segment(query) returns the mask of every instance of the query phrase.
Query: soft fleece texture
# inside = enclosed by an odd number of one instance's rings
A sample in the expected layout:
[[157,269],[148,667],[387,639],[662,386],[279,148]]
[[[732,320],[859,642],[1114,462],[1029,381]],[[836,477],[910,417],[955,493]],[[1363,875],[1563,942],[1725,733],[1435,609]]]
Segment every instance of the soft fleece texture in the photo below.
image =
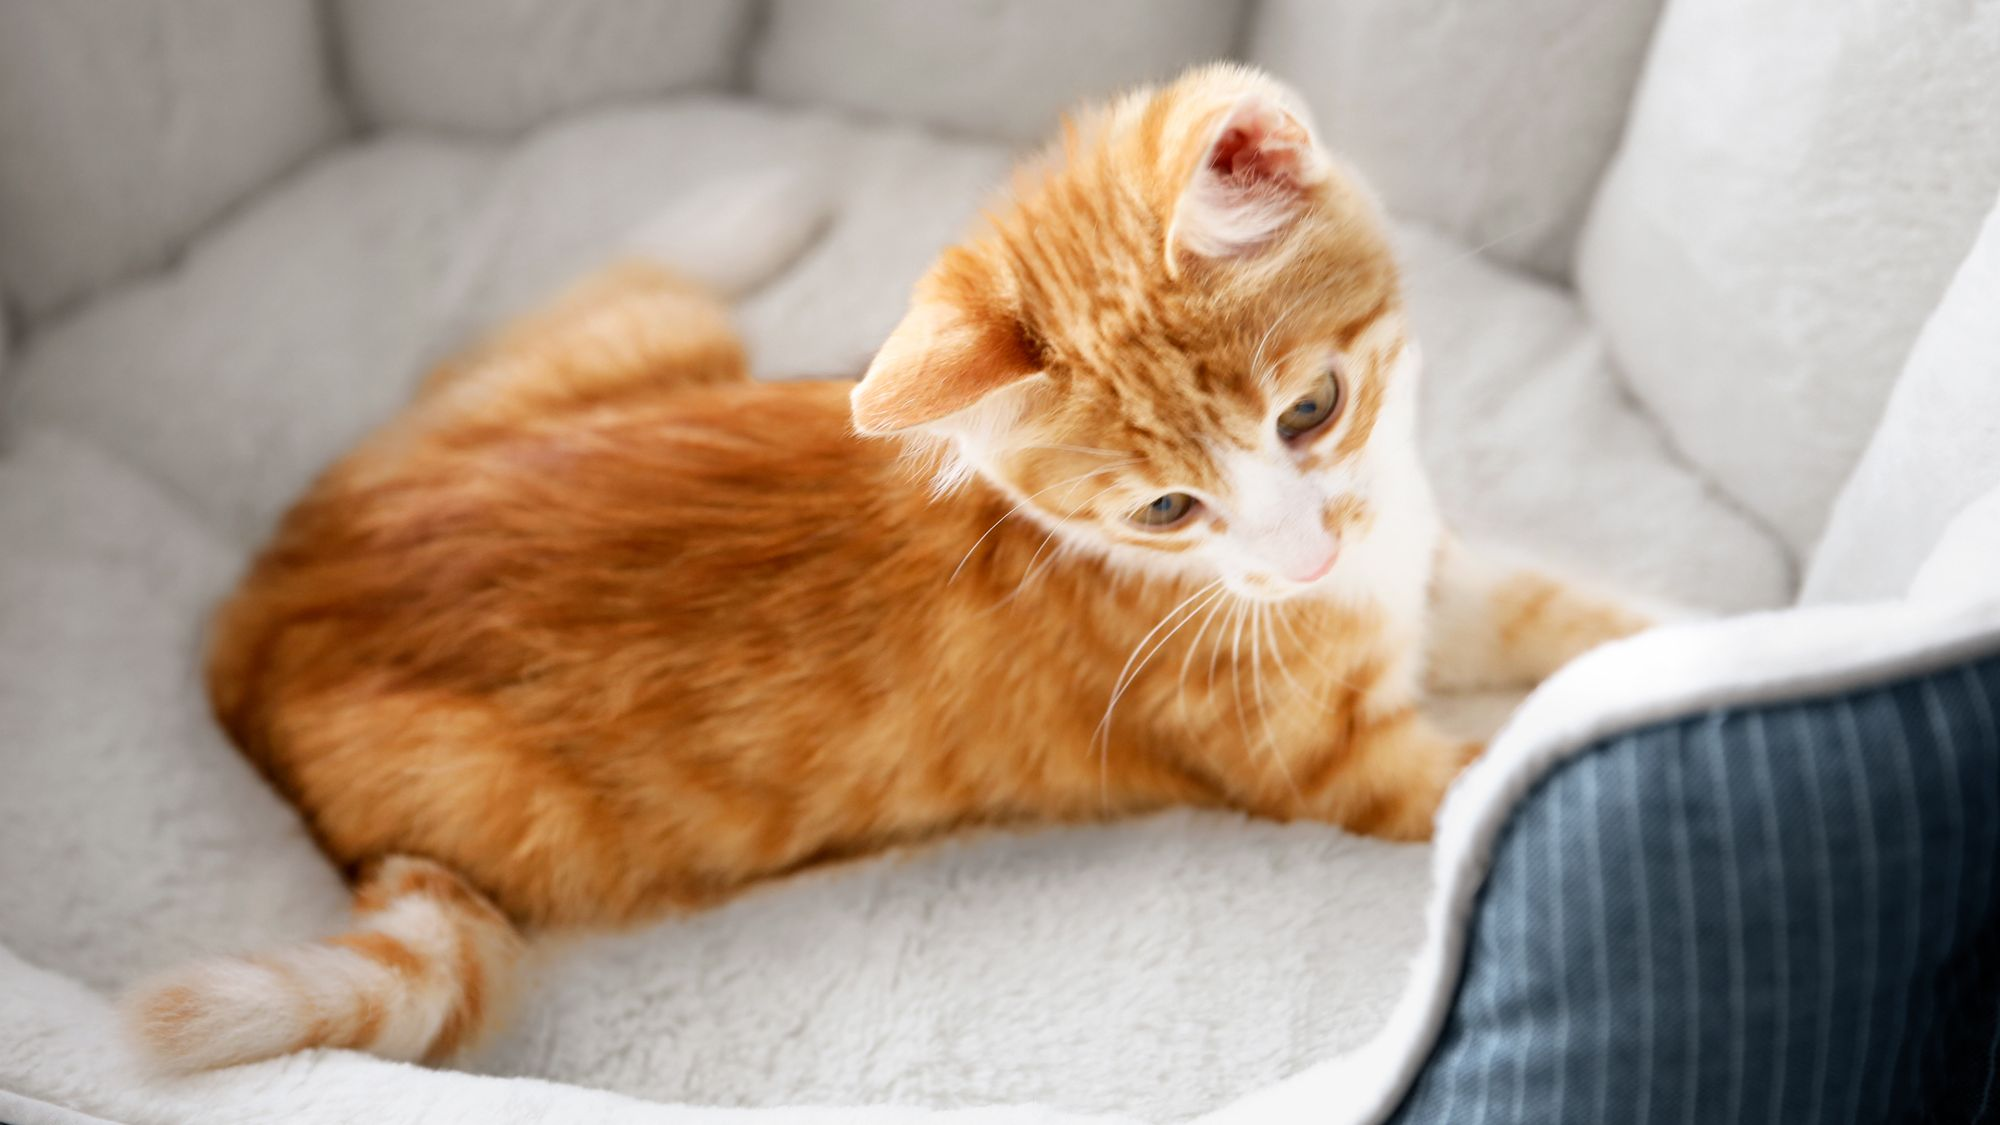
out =
[[1918,339],[1862,461],[1840,495],[1825,535],[1814,554],[1801,599],[1808,602],[1864,600],[1886,596],[1907,586],[1923,560],[1927,544],[1936,542],[1954,516],[1986,489],[2000,485],[2000,202],[1996,202],[1980,237]]
[[1081,99],[1119,87],[1167,78],[1185,67],[1232,55],[1247,6],[1243,0],[986,0],[976,4],[941,4],[930,0],[771,0],[751,71],[752,90],[781,103],[830,105],[863,115],[924,122],[954,133],[1003,138],[1022,144],[1037,144],[1052,134],[1060,114]]
[[1911,345],[1973,240],[2000,183],[2000,7],[1987,3],[1908,4],[1897,0],[1673,0],[1664,11],[1619,157],[1606,178],[1582,240],[1577,281],[1635,395],[1659,419],[1679,449],[1804,554],[1812,548],[1842,482],[1862,453]]
[[1320,0],[1263,0],[1251,25],[1245,56],[1298,87],[1325,133],[1405,216],[1424,221],[1495,258],[1559,280],[1568,278],[1577,234],[1601,175],[1616,148],[1661,0],[1512,0],[1502,3],[1420,0],[1361,3]]
[[1919,569],[1911,585],[1911,597],[1920,600],[1969,600],[1994,589],[2000,582],[1994,563],[1995,554],[2000,552],[2000,485],[1966,506],[1948,526],[1929,557]]
[[327,0],[349,91],[365,124],[506,136],[584,108],[730,83],[758,6],[750,0],[422,0]]
[[41,316],[114,280],[162,264],[204,224],[336,135],[344,114],[334,97],[312,0],[164,0],[140,5],[15,3],[0,5],[0,267],[0,290],[30,316]]

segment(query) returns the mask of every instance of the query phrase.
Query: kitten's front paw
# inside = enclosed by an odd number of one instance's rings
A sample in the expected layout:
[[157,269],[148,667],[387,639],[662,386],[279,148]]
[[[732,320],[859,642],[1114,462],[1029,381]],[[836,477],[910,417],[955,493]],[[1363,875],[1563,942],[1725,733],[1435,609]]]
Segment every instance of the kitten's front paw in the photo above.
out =
[[1428,775],[1414,780],[1404,797],[1389,804],[1389,814],[1375,822],[1358,828],[1363,834],[1394,842],[1427,842],[1434,834],[1439,812],[1452,786],[1465,769],[1485,753],[1488,744],[1483,740],[1459,740],[1443,737],[1431,744]]
[[1495,591],[1495,621],[1505,663],[1520,673],[1529,685],[1538,684],[1566,664],[1593,649],[1646,631],[1667,620],[1667,616],[1640,600],[1608,595],[1582,585],[1527,571],[1516,576]]

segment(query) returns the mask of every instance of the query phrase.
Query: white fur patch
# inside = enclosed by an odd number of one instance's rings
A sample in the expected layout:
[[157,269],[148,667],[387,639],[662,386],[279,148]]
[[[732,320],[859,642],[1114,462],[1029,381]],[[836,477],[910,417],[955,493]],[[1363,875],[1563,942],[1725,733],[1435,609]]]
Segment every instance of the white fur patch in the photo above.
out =
[[1217,459],[1228,485],[1230,502],[1229,525],[1223,541],[1237,566],[1247,573],[1257,573],[1301,584],[1317,578],[1340,545],[1323,526],[1322,511],[1333,494],[1324,481],[1313,479],[1301,469],[1294,457],[1274,440],[1269,448],[1255,451],[1230,450]]
[[1369,441],[1350,468],[1357,488],[1367,501],[1374,518],[1366,533],[1348,540],[1324,587],[1331,595],[1351,603],[1371,602],[1384,613],[1393,650],[1403,654],[1402,660],[1384,675],[1383,684],[1397,689],[1377,694],[1380,700],[1411,699],[1418,693],[1431,577],[1443,527],[1416,440],[1416,403],[1421,376],[1421,358],[1415,343],[1409,343],[1383,376],[1387,381]]

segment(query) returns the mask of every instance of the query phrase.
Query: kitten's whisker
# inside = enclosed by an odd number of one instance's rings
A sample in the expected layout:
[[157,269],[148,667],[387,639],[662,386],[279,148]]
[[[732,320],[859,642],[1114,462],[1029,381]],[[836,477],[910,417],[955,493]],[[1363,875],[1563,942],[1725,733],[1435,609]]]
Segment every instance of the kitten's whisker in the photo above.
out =
[[1253,695],[1264,731],[1266,749],[1274,754],[1269,721],[1269,711],[1262,684],[1262,636],[1266,622],[1264,616],[1266,607],[1263,602],[1252,604],[1250,628]]
[[[1420,269],[1403,268],[1403,292],[1405,296],[1418,290],[1408,284],[1411,279],[1422,279],[1423,273],[1447,268],[1470,260],[1501,244],[1530,232],[1536,224],[1526,224],[1488,240],[1463,252],[1451,256],[1441,261],[1422,263]],[[1399,256],[1399,268],[1402,264]]]
[[1109,466],[1096,469],[1076,477],[1050,485],[1020,500],[1011,507],[979,536],[961,559],[947,580],[947,584],[953,583],[962,571],[972,555],[1000,524],[1018,512],[1032,500],[1042,494],[1062,485],[1090,477],[1107,470]]
[[1232,691],[1238,723],[1246,748],[1252,741],[1247,721],[1246,710],[1241,690],[1241,642],[1243,629],[1254,602],[1244,601],[1235,617],[1231,645],[1231,655]]
[[1285,626],[1291,642],[1301,650],[1313,669],[1323,675],[1331,677],[1339,686],[1350,689],[1354,686],[1350,677],[1338,673],[1331,669],[1323,658],[1319,656],[1309,643],[1310,637],[1301,637],[1289,619],[1281,616],[1279,622]]
[[1264,369],[1263,364],[1265,349],[1273,335],[1282,324],[1309,299],[1316,294],[1309,290],[1296,295],[1293,299],[1267,329],[1261,338],[1254,352],[1249,368],[1253,376],[1261,380],[1267,380],[1270,373]]
[[1012,603],[1025,591],[1032,579],[1052,568],[1055,562],[1060,557],[1063,547],[1058,547],[1057,551],[1050,554],[1048,565],[1037,569],[1037,563],[1043,551],[1056,536],[1056,529],[1051,529],[1038,546],[1024,570],[1022,576],[1017,582],[1016,587],[994,605],[995,610]]
[[[1335,710],[1303,686],[1289,668],[1279,641],[1277,630],[1273,625],[1269,638],[1276,667],[1286,680],[1297,697],[1302,697],[1322,713],[1334,715]],[[1292,627],[1282,610],[1274,610],[1272,616],[1289,631]],[[1296,634],[1292,634],[1293,643],[1297,645]],[[1327,670],[1321,665],[1319,669],[1323,674]]]
[[1264,720],[1264,748],[1276,755],[1270,732],[1270,703],[1264,699],[1264,638],[1270,623],[1263,614],[1271,607],[1257,602],[1250,612],[1250,686],[1253,692],[1259,719]]
[[[1219,589],[1221,581],[1217,579],[1200,588],[1169,611],[1161,620],[1135,647],[1115,682],[1112,696],[1099,730],[1107,730],[1112,710],[1153,657],[1208,604],[1222,597],[1225,591]],[[1186,607],[1198,599],[1202,599],[1142,657],[1141,650]]]
[[1021,448],[1062,451],[1109,456],[1118,456],[1138,460],[1128,451],[1119,451],[1087,446],[1063,443],[1039,443],[1024,446]]
[[1221,652],[1223,637],[1228,631],[1230,621],[1241,601],[1230,604],[1230,615],[1224,618],[1223,626],[1218,632],[1217,642],[1211,652],[1207,675],[1207,691],[1212,696],[1214,692],[1214,681],[1218,658]]
[[1047,486],[1025,497],[1014,505],[978,537],[954,569],[947,581],[947,585],[951,584],[960,574],[972,555],[1000,524],[1018,512],[1034,499],[1047,492],[1067,484],[1072,485],[1115,468],[1122,467],[1122,463],[1102,466],[1079,475]]
[[1258,634],[1263,633],[1269,628],[1267,613],[1269,607],[1260,602],[1255,608],[1256,622],[1253,631],[1253,671],[1257,702],[1265,736],[1265,747],[1271,758],[1278,766],[1295,798],[1303,801],[1303,797],[1290,773],[1284,753],[1276,747],[1270,724],[1269,710],[1262,687],[1262,669],[1261,646],[1257,640]]
[[[1260,716],[1268,716],[1262,685],[1262,642],[1261,637],[1266,623],[1264,615],[1266,607],[1262,602],[1253,603],[1250,628],[1254,698],[1257,702]],[[1266,720],[1266,732],[1268,737],[1269,729]]]
[[[1093,744],[1101,742],[1100,761],[1101,790],[1106,783],[1111,720],[1116,706],[1154,656],[1210,601],[1225,595],[1221,580],[1217,579],[1198,589],[1167,612],[1157,624],[1138,642],[1115,681],[1113,692],[1092,739]],[[1141,652],[1182,610],[1199,599],[1203,600],[1189,611],[1142,657]]]
[[[1023,574],[1012,591],[994,604],[994,610],[1011,603],[1026,587],[1034,577],[1052,567],[1062,548],[1051,554],[1049,565],[1037,572],[1036,565],[1043,552],[1060,531],[1060,518],[1050,529],[1038,546],[1023,570]],[[1085,499],[1079,508],[1085,506],[1118,486],[1118,482],[1113,482]]]
[[1018,593],[1021,588],[1035,572],[1036,565],[1043,551],[1055,537],[1060,529],[1056,527],[1051,527],[1024,568],[1023,577],[1018,583],[1014,593]]
[[[1201,643],[1220,611],[1227,602],[1227,598],[1218,598],[1208,604],[1206,617],[1202,625],[1187,647],[1176,680],[1176,691],[1181,717],[1185,722],[1188,718],[1185,684],[1192,659],[1200,649]],[[1211,686],[1212,690],[1212,667],[1211,663]]]
[[[1069,488],[1062,501],[1067,504],[1081,482],[1101,473],[1139,462],[1139,458],[1131,458],[1126,461],[1116,462],[1101,467],[1097,470],[1084,476],[1071,479]],[[1063,514],[1060,519],[1073,518],[1078,510],[1084,507],[1106,492],[1117,486],[1119,482],[1114,481],[1085,499],[1081,504],[1072,504],[1069,511]]]

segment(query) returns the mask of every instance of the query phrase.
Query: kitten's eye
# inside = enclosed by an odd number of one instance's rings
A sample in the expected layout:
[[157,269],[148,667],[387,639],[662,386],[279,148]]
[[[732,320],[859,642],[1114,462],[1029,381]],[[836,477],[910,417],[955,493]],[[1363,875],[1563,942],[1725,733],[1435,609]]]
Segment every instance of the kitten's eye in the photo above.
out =
[[1312,393],[1294,402],[1277,420],[1276,427],[1281,438],[1290,440],[1323,426],[1337,414],[1341,397],[1340,383],[1332,372],[1322,374],[1320,386]]
[[1131,515],[1132,522],[1153,529],[1164,529],[1180,523],[1195,509],[1197,502],[1191,495],[1183,492],[1164,494]]

